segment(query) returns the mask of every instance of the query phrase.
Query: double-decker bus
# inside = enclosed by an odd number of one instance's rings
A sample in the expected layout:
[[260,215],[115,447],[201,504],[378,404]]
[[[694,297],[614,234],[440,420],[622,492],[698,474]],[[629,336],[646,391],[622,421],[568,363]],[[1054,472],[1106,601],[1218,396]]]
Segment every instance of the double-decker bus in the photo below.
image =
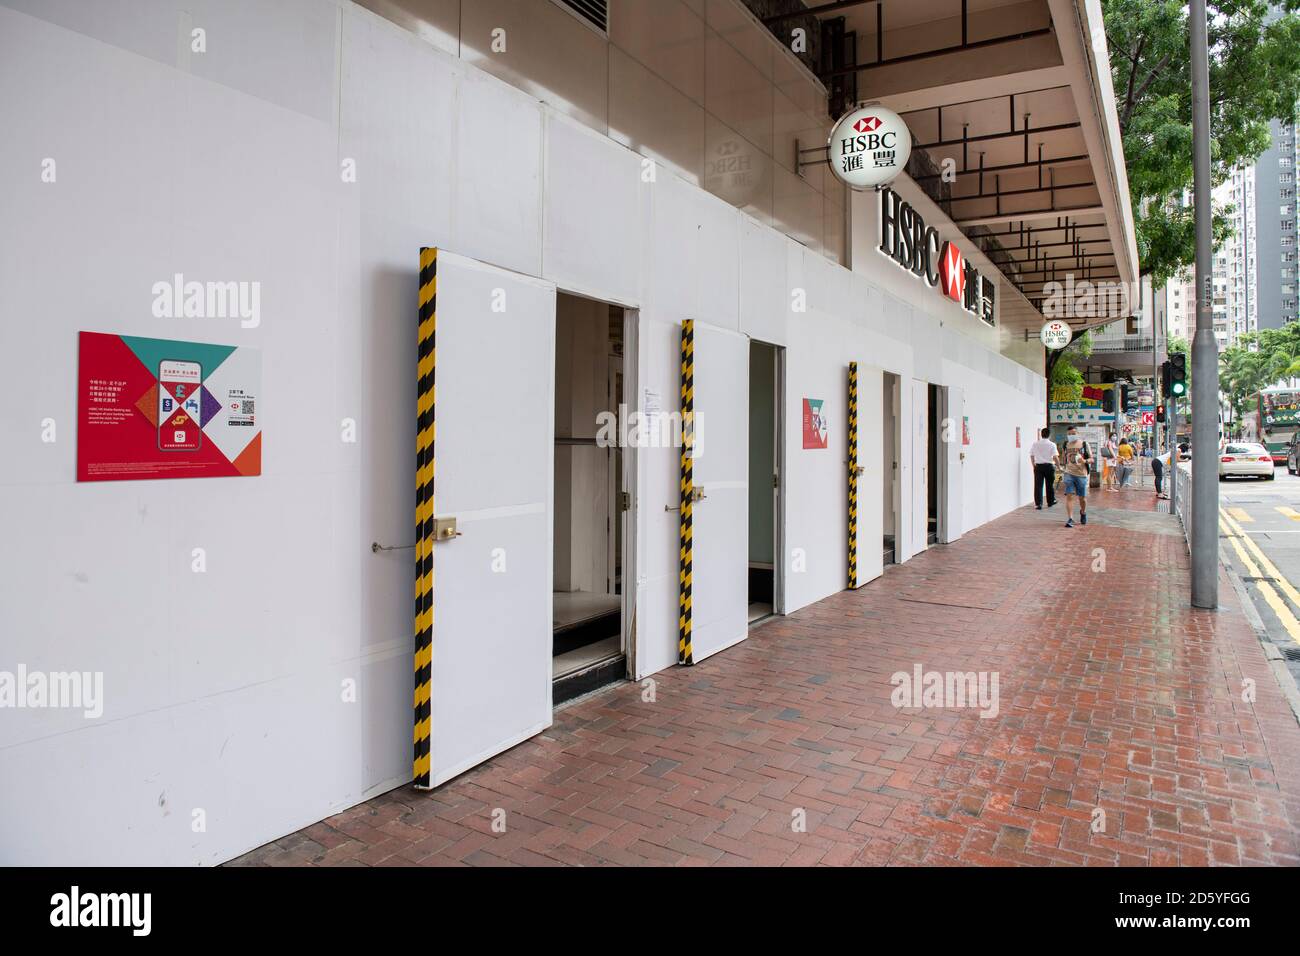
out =
[[1286,463],[1289,448],[1300,424],[1300,390],[1284,387],[1273,387],[1260,390],[1258,396],[1257,441],[1264,444],[1276,463]]

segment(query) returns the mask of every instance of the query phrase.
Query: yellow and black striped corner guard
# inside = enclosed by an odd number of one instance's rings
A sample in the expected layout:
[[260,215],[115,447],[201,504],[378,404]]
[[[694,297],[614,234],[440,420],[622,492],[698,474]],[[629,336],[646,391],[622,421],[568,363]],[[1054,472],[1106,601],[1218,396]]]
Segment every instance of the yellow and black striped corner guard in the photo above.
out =
[[416,788],[429,788],[431,781],[431,660],[433,625],[433,573],[435,446],[435,349],[437,248],[420,248],[418,329],[415,547],[414,670],[414,742],[413,775]]

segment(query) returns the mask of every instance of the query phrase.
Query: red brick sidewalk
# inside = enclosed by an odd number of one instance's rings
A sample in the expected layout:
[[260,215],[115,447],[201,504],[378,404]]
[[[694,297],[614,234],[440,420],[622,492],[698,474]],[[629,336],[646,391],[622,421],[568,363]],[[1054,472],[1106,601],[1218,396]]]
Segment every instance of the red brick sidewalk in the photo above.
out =
[[[1106,865],[1300,864],[1300,732],[1226,577],[1218,613],[1189,611],[1186,546],[1171,519],[1134,513],[1154,509],[1151,492],[1098,493],[1089,526],[1065,530],[1062,505],[1040,514],[1028,507],[916,558],[853,594],[846,592],[755,630],[749,640],[696,666],[657,674],[656,703],[643,702],[640,684],[624,684],[558,711],[553,728],[428,795],[401,788],[238,858],[237,865],[863,864]],[[890,676],[918,664],[928,671],[997,671],[1001,710],[989,720],[970,709],[895,709]],[[1256,681],[1257,701],[1242,703],[1242,679]],[[506,832],[493,833],[493,809],[506,811]],[[1093,831],[1096,810],[1104,811],[1104,829]],[[802,810],[807,832],[791,827]]]

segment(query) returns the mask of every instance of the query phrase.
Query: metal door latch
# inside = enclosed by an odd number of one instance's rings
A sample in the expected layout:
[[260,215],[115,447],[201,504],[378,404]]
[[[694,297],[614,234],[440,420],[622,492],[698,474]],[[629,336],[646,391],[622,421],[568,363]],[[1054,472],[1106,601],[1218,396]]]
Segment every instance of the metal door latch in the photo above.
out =
[[[449,540],[462,535],[457,530],[455,516],[440,518],[434,517],[434,529],[433,542]],[[384,545],[377,542],[372,542],[371,549],[373,553],[377,553],[401,550],[411,550],[415,548],[415,544],[398,546]]]

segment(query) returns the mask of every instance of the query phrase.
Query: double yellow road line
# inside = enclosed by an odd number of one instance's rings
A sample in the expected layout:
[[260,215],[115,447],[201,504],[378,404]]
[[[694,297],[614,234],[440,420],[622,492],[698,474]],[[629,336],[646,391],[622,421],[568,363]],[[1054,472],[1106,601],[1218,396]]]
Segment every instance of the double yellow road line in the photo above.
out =
[[[1261,595],[1294,640],[1300,644],[1300,623],[1282,595],[1289,599],[1296,608],[1300,609],[1300,593],[1285,577],[1241,527],[1239,520],[1243,515],[1246,522],[1251,520],[1241,508],[1220,509],[1220,523],[1221,529],[1257,586]],[[1241,512],[1236,517],[1229,512]]]

